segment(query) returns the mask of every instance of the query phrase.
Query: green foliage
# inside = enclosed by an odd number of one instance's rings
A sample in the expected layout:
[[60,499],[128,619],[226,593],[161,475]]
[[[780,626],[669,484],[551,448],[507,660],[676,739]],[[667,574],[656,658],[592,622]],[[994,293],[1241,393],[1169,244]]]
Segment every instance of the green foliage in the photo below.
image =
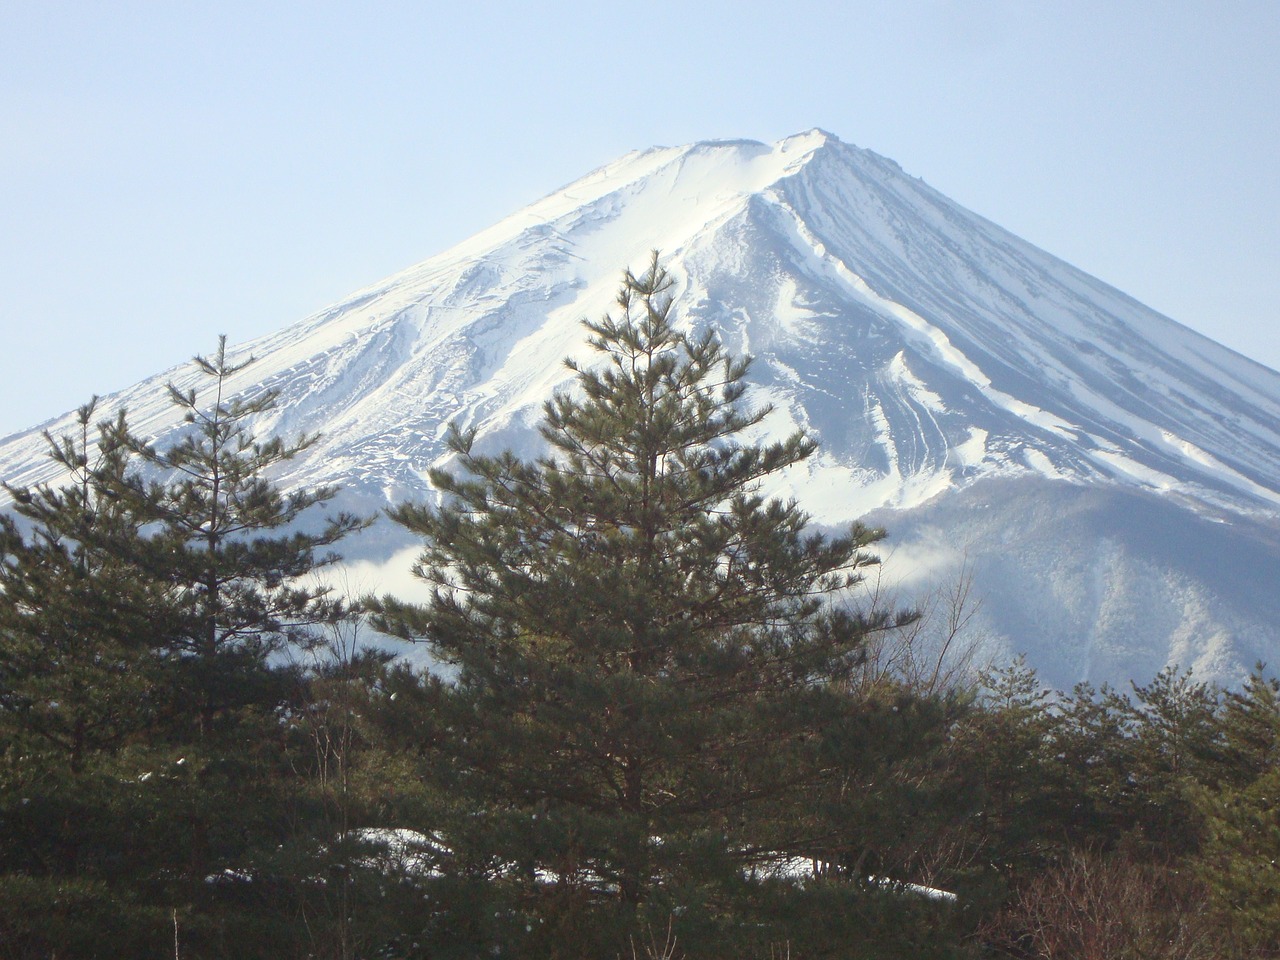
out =
[[0,677],[0,708],[7,726],[31,749],[59,754],[75,769],[96,751],[118,747],[147,728],[162,705],[155,694],[156,677],[149,656],[155,628],[165,621],[166,597],[163,585],[135,576],[146,520],[103,490],[126,476],[130,465],[127,449],[104,434],[95,450],[90,438],[96,400],[78,410],[79,436],[56,441],[48,436],[51,456],[70,473],[72,483],[60,490],[44,487],[33,490],[5,487],[15,502],[15,512],[33,528],[25,536],[12,516],[0,516]]
[[0,956],[8,960],[45,960],[52,957],[92,958],[99,957],[160,957],[166,954],[156,946],[168,940],[172,956],[172,918],[159,909],[123,901],[111,882],[100,878],[31,876],[19,873],[0,875]]
[[984,689],[981,709],[961,728],[959,740],[965,767],[973,773],[980,791],[980,832],[988,849],[985,857],[1007,879],[1043,861],[1048,846],[1056,842],[1054,827],[1046,832],[1044,820],[1052,820],[1058,806],[1054,778],[1048,774],[1051,731],[1055,722],[1051,694],[1021,658],[1008,667],[987,672],[982,678]]
[[869,876],[951,889],[971,872],[973,859],[972,825],[982,811],[983,791],[971,768],[960,762],[955,734],[974,712],[972,698],[955,693],[923,696],[900,684],[878,679],[872,686],[858,686],[844,715],[824,729],[821,760],[836,774],[808,802],[812,841],[805,852],[821,865],[823,875],[859,883]]
[[1230,938],[1242,951],[1249,950],[1266,957],[1280,954],[1280,770],[1275,766],[1276,746],[1280,741],[1280,711],[1277,704],[1277,680],[1265,677],[1260,664],[1241,690],[1228,693],[1221,723],[1225,754],[1229,761],[1219,786],[1206,785],[1195,795],[1206,824],[1207,842],[1198,867]]
[[1247,784],[1280,764],[1280,679],[1265,676],[1264,664],[1258,664],[1241,689],[1225,693],[1221,722],[1222,754],[1226,757],[1224,776],[1236,787]]
[[[345,617],[344,608],[323,589],[297,581],[331,559],[318,552],[363,524],[342,514],[310,533],[302,526],[305,511],[332,498],[333,488],[283,495],[263,474],[312,440],[256,442],[247,422],[275,402],[271,393],[249,400],[223,398],[228,379],[244,366],[228,363],[222,342],[215,358],[195,362],[210,379],[215,399],[202,406],[195,392],[170,391],[191,426],[174,446],[159,450],[131,433],[124,415],[93,428],[94,403],[80,409],[78,436],[50,442],[51,454],[72,476],[65,488],[10,489],[19,519],[0,517],[0,883],[12,896],[0,906],[0,924],[24,950],[68,956],[145,956],[172,952],[175,922],[188,955],[282,956],[304,940],[311,871],[287,862],[295,850],[315,850],[316,810],[324,805],[298,773],[307,743],[299,726],[286,721],[306,709],[306,677],[274,654],[315,644],[314,627]],[[43,930],[29,923],[21,905],[41,895],[57,906]],[[106,944],[91,937],[96,924],[103,935],[120,934]]]
[[[325,587],[300,584],[301,577],[336,560],[336,555],[318,553],[368,523],[345,513],[329,519],[318,531],[298,529],[303,513],[335,497],[337,488],[325,487],[284,494],[266,476],[270,469],[312,445],[316,436],[301,436],[289,444],[277,437],[260,442],[249,429],[251,419],[273,407],[278,396],[270,390],[251,397],[225,397],[228,381],[254,360],[233,364],[227,359],[224,336],[211,360],[197,356],[193,361],[208,380],[213,397],[204,403],[194,389],[184,392],[170,384],[169,394],[190,427],[170,448],[158,449],[123,426],[112,433],[111,442],[123,445],[165,478],[146,482],[135,472],[110,491],[160,528],[150,536],[164,550],[164,576],[181,616],[165,640],[167,651],[188,663],[193,695],[200,701],[203,725],[241,699],[244,672],[287,645],[307,644],[314,638],[308,628],[341,618],[342,608]],[[223,663],[235,680],[230,683],[222,670]]]
[[[457,871],[502,876],[494,885],[528,921],[535,955],[557,955],[556,938],[566,955],[587,955],[586,943],[605,951],[651,900],[663,916],[708,903],[740,882],[743,871],[813,846],[806,817],[799,815],[807,793],[836,777],[839,765],[822,757],[822,733],[854,708],[848,692],[866,636],[910,619],[885,613],[863,615],[830,600],[858,582],[880,532],[857,527],[834,539],[806,532],[807,516],[793,503],[766,499],[757,491],[761,480],[812,455],[814,444],[800,433],[766,446],[741,441],[771,411],[743,408],[747,362],[729,358],[714,336],[689,337],[672,322],[671,280],[654,258],[646,274],[625,276],[617,317],[586,324],[603,366],[578,369],[577,389],[547,403],[541,430],[552,454],[533,462],[474,452],[472,434],[454,432],[450,443],[466,476],[436,470],[431,479],[446,497],[442,507],[404,505],[392,515],[427,542],[415,572],[435,587],[431,602],[420,608],[385,599],[379,605],[381,624],[407,637],[424,638],[455,674],[452,682],[431,687],[439,712],[429,731],[437,746],[426,772],[467,808],[447,825]],[[611,930],[598,905],[614,901],[622,926]]]
[[1196,851],[1201,840],[1202,824],[1189,788],[1195,784],[1214,784],[1221,766],[1221,733],[1217,718],[1219,711],[1219,692],[1191,680],[1190,674],[1167,669],[1146,686],[1133,686],[1137,702],[1129,775],[1135,806],[1136,827],[1145,841],[1175,855]]

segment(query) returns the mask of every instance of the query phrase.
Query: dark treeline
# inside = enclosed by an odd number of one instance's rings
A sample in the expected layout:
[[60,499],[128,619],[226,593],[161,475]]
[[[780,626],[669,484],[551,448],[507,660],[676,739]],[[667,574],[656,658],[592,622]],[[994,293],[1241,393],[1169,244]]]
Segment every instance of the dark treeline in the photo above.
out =
[[[1239,691],[1205,687],[1172,670],[1130,690],[1046,691],[1023,663],[975,677],[946,673],[917,613],[858,603],[880,532],[856,525],[841,537],[813,534],[799,505],[763,497],[760,483],[815,452],[803,433],[769,445],[751,441],[770,412],[743,404],[745,363],[673,324],[669,280],[655,260],[644,275],[626,275],[617,314],[586,326],[603,361],[546,406],[541,430],[550,452],[536,462],[476,450],[470,433],[452,434],[455,472],[433,472],[441,506],[402,505],[391,515],[425,541],[415,572],[433,588],[427,603],[335,597],[316,575],[365,520],[324,513],[334,488],[282,493],[268,477],[315,438],[255,439],[248,426],[276,397],[225,398],[233,366],[222,348],[199,363],[208,391],[171,394],[188,421],[178,441],[161,449],[86,405],[77,435],[49,441],[71,480],[64,488],[11,489],[14,515],[0,517],[0,958],[795,958],[1251,958],[1280,956],[1280,687],[1260,669]],[[374,630],[429,643],[440,670],[414,669],[373,645]]]

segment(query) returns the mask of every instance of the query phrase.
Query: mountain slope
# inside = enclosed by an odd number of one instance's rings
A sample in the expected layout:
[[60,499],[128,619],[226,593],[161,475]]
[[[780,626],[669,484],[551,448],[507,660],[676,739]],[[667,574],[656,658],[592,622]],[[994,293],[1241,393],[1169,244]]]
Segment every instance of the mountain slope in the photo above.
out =
[[[677,279],[679,310],[691,329],[714,328],[734,351],[754,354],[753,399],[777,407],[766,428],[777,432],[802,425],[822,442],[821,456],[775,485],[774,492],[797,496],[821,523],[837,523],[890,508],[902,530],[926,529],[910,517],[991,482],[1020,479],[1043,491],[1099,487],[1133,496],[1163,498],[1168,523],[1220,522],[1268,528],[1280,514],[1280,375],[1207,340],[965,210],[884,159],[816,130],[775,143],[719,142],[635,152],[586,176],[461,244],[247,348],[260,359],[234,385],[240,390],[279,389],[282,403],[262,431],[321,431],[325,438],[294,465],[286,483],[342,482],[353,505],[367,509],[429,493],[424,473],[440,456],[448,423],[480,427],[483,443],[532,451],[541,401],[569,380],[562,358],[590,359],[578,321],[610,309],[622,267],[640,267],[654,247]],[[1209,675],[1231,676],[1260,644],[1232,645],[1264,611],[1240,613],[1248,598],[1207,607],[1217,656],[1205,658],[1208,641],[1169,645],[1169,631],[1135,638],[1156,663],[1185,648]],[[177,369],[110,398],[128,408],[136,430],[161,437],[178,429],[162,384],[195,385],[187,371]],[[37,429],[0,442],[0,477],[18,485],[53,480]],[[1034,622],[992,615],[992,631],[1007,647],[1036,649]],[[1115,672],[1069,656],[1053,669],[1055,683]],[[971,560],[979,572],[999,565],[991,544]],[[1210,597],[1222,593],[1201,571],[1194,587]],[[387,545],[376,538],[354,548],[376,553]],[[44,425],[58,433],[66,419]]]
[[1124,689],[1129,679],[1146,680],[1168,665],[1193,670],[1198,677],[1233,682],[1259,661],[1276,664],[1280,600],[1275,574],[1280,567],[1280,522],[1200,517],[1178,501],[1130,486],[1100,483],[1082,485],[1028,476],[983,479],[908,511],[876,511],[870,518],[891,531],[891,552],[885,565],[886,578],[906,577],[914,594],[950,587],[961,568],[971,577],[971,596],[980,598],[968,636],[987,639],[984,656],[1006,657],[1025,651],[1041,674],[1061,689],[1081,680],[1106,681]]

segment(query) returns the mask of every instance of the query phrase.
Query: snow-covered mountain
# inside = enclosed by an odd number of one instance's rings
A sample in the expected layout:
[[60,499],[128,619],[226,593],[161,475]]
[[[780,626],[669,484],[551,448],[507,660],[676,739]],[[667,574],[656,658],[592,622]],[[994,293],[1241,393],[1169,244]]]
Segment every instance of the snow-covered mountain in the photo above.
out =
[[[715,142],[634,152],[580,179],[457,246],[243,349],[259,358],[233,385],[242,390],[279,389],[282,401],[260,431],[320,431],[325,436],[280,479],[289,484],[342,483],[349,501],[366,509],[430,494],[424,474],[439,459],[448,423],[478,426],[485,443],[532,451],[542,401],[570,379],[562,358],[591,359],[578,321],[610,310],[623,267],[642,267],[654,248],[677,279],[677,310],[692,329],[715,328],[733,351],[755,355],[753,400],[777,407],[766,428],[781,432],[800,425],[822,442],[821,455],[776,483],[774,492],[796,496],[821,524],[871,516],[888,524],[894,548],[886,569],[908,584],[947,579],[964,560],[985,603],[978,619],[995,650],[1026,650],[1051,681],[1144,679],[1168,662],[1194,667],[1207,678],[1232,679],[1258,659],[1274,659],[1280,634],[1280,374],[1210,341],[960,207],[884,158],[815,130],[775,143]],[[163,385],[199,386],[192,370],[180,367],[108,399],[127,408],[136,431],[161,437],[180,427]],[[0,441],[0,477],[18,485],[54,480],[40,430],[62,431],[66,417]],[[347,553],[377,554],[395,545],[390,533],[351,545]]]

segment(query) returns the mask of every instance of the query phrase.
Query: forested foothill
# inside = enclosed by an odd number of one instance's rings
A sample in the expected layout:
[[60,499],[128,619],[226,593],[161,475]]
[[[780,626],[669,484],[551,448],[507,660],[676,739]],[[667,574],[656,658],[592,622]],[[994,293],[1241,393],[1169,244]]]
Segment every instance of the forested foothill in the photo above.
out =
[[[336,596],[318,575],[368,520],[327,510],[336,489],[282,491],[268,477],[316,438],[255,438],[250,423],[277,400],[270,392],[224,398],[226,379],[241,368],[224,350],[197,360],[208,390],[170,393],[188,424],[176,442],[161,449],[87,403],[74,436],[48,438],[70,481],[60,488],[10,489],[11,514],[0,516],[0,958],[782,958],[1255,958],[1280,956],[1280,686],[1262,667],[1238,690],[1211,689],[1172,669],[1132,689],[1045,690],[1024,663],[978,672],[949,669],[919,612],[889,608],[865,588],[882,532],[856,525],[835,537],[811,531],[803,506],[762,496],[761,482],[815,453],[805,434],[761,444],[749,439],[771,411],[746,402],[747,361],[677,326],[670,281],[655,257],[644,273],[625,275],[616,312],[585,327],[601,363],[576,369],[576,386],[545,405],[542,459],[479,453],[470,432],[453,432],[451,469],[432,472],[441,504],[400,504],[390,515],[425,543],[415,573],[431,587],[427,602]],[[379,633],[428,644],[436,666],[417,668],[388,654]],[[962,587],[942,613],[944,638],[963,621]]]

